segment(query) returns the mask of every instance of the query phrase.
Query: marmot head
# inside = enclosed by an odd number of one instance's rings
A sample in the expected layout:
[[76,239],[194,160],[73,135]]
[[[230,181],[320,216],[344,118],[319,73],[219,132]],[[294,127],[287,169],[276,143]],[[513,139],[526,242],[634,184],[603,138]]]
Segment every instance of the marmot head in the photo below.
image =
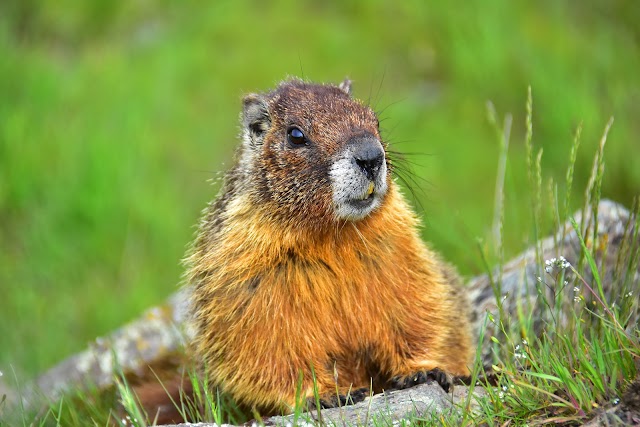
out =
[[385,152],[385,145],[380,139],[378,118],[372,109],[350,96],[350,81],[346,80],[338,86],[311,84],[296,80],[281,83],[273,92],[265,94],[252,94],[244,97],[242,118],[243,142],[239,157],[240,169],[251,182],[244,181],[257,206],[264,206],[268,212],[294,224],[317,225],[348,221],[359,221],[371,215],[381,206],[390,183],[390,175]]

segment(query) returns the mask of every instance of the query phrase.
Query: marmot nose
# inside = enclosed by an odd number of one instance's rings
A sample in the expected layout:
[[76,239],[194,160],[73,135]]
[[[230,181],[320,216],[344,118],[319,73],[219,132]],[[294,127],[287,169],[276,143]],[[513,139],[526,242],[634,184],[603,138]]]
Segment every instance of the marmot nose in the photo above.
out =
[[384,162],[385,157],[383,148],[378,139],[372,136],[360,136],[351,139],[349,142],[353,157],[355,163],[370,181],[375,181]]

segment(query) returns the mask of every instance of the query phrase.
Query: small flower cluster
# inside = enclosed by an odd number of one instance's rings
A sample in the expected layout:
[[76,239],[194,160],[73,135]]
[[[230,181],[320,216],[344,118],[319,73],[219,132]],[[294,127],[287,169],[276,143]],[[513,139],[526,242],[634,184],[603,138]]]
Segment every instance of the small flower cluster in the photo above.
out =
[[519,359],[523,359],[521,360],[527,359],[527,354],[526,350],[527,342],[528,341],[524,340],[522,342],[522,348],[520,344],[517,344],[514,348],[514,359],[518,360]]
[[576,286],[573,288],[574,294],[574,302],[579,302],[580,300],[580,288]]
[[125,418],[121,419],[121,422],[123,426],[131,426],[136,425],[138,424],[138,420],[134,418],[133,421],[129,415],[128,414]]
[[498,397],[502,403],[503,401],[504,403],[506,396],[511,392],[509,391],[515,389],[515,386],[512,384],[508,385],[510,386],[504,385],[499,389],[495,387],[494,391],[498,391]]
[[570,267],[572,265],[562,256],[557,257],[559,258],[555,258],[555,257],[545,261],[545,272],[550,274],[553,270],[554,268],[558,268],[562,270],[563,270]]

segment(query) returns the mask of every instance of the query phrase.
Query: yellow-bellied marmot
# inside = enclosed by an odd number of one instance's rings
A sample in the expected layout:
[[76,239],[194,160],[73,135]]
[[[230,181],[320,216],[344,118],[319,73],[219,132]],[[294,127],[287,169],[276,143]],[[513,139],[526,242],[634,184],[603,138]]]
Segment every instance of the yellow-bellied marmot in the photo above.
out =
[[378,118],[370,107],[351,97],[348,80],[338,86],[313,84],[293,79],[283,83],[270,93],[248,95],[243,101],[242,140],[234,167],[226,174],[221,193],[205,212],[197,239],[187,260],[198,355],[202,358],[209,381],[239,404],[262,414],[291,411],[301,381],[303,399],[313,397],[314,376],[323,407],[343,402],[349,389],[354,400],[362,399],[372,383],[375,390],[406,387],[433,378],[444,384],[443,372],[467,376],[473,356],[468,312],[454,272],[418,238],[418,220],[391,177],[393,166],[385,152],[386,144],[380,136]]

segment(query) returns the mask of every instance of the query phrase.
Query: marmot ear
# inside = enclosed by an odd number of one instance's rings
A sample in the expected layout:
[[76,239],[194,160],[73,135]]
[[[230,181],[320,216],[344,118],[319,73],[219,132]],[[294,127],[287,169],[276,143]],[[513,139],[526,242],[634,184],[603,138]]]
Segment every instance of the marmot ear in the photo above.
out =
[[351,86],[352,82],[350,79],[346,78],[339,84],[338,88],[348,95],[351,96]]
[[267,103],[263,97],[257,94],[249,94],[243,98],[243,115],[242,120],[243,128],[248,131],[253,141],[258,143],[257,139],[261,138],[271,125],[271,120]]

